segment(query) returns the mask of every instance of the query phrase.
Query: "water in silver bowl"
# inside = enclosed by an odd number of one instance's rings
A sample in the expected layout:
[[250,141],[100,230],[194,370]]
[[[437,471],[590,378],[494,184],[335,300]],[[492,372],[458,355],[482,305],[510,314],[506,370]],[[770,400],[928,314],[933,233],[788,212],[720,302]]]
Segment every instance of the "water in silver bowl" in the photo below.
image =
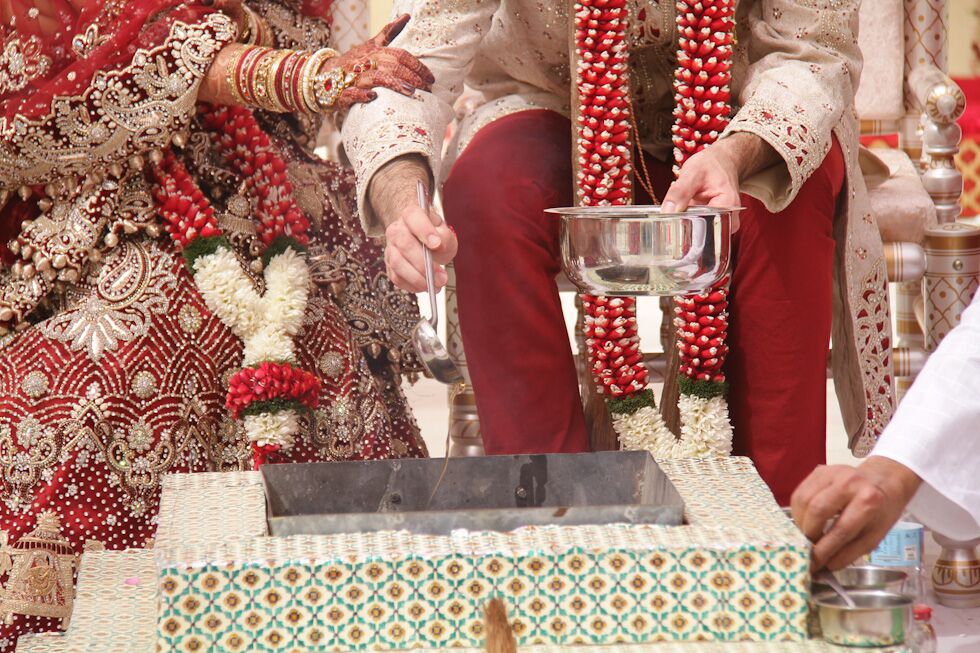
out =
[[619,296],[654,295],[684,295],[704,291],[722,279],[730,269],[731,216],[740,209],[693,207],[683,213],[662,213],[659,206],[624,206],[620,207],[579,207],[548,209],[561,218],[561,241],[563,270],[580,291],[592,294]]

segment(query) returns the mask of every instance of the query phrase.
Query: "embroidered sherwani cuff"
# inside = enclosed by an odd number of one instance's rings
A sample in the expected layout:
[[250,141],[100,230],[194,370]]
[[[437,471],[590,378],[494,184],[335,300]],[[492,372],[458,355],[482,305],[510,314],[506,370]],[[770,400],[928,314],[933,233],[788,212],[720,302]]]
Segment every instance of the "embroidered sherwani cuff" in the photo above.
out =
[[821,164],[831,147],[831,130],[822,135],[797,114],[774,108],[771,104],[752,99],[736,113],[721,138],[737,133],[750,133],[762,139],[778,154],[782,161],[760,171],[741,182],[741,191],[761,201],[770,212],[777,213],[788,207],[808,178]]
[[342,134],[345,153],[356,173],[358,210],[365,233],[370,237],[378,238],[384,235],[384,224],[374,211],[368,197],[368,190],[375,174],[386,164],[405,155],[420,155],[427,160],[434,179],[438,178],[442,161],[442,136],[444,130],[435,128],[433,124],[448,124],[450,116],[446,116],[443,108],[430,93],[417,92],[413,98],[406,98],[386,89],[377,88],[378,99],[373,102],[353,107],[344,122]]
[[753,133],[765,140],[783,159],[784,165],[766,170],[743,183],[743,190],[763,202],[770,211],[777,212],[786,208],[812,173],[818,169],[831,146],[833,129],[853,110],[854,92],[860,73],[862,60],[856,37],[859,1],[855,0],[837,0],[832,8],[819,0],[767,0],[758,2],[739,2],[737,10],[737,41],[734,55],[737,72],[733,73],[732,94],[741,108],[722,136],[739,131]]

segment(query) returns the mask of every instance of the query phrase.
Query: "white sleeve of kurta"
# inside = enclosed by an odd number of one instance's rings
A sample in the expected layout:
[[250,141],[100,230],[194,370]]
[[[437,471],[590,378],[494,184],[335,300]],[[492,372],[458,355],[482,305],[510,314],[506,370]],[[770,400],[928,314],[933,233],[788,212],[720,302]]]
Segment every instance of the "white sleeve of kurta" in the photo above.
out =
[[378,98],[371,103],[355,105],[345,119],[342,131],[345,152],[356,174],[358,206],[365,232],[372,237],[382,236],[383,228],[366,200],[367,191],[374,175],[383,165],[400,156],[416,153],[426,158],[434,175],[438,178],[443,144],[447,129],[454,117],[453,104],[463,91],[465,78],[470,70],[484,35],[489,31],[499,0],[395,0],[393,15],[410,14],[412,19],[391,44],[416,56],[429,68],[435,78],[431,93],[418,91],[411,98],[384,88],[375,88]]
[[872,454],[889,458],[909,468],[922,478],[923,484],[909,505],[909,511],[924,525],[952,539],[968,540],[980,537],[980,299],[976,299],[962,314],[961,323],[950,332],[931,356],[900,405],[892,421],[883,433]]

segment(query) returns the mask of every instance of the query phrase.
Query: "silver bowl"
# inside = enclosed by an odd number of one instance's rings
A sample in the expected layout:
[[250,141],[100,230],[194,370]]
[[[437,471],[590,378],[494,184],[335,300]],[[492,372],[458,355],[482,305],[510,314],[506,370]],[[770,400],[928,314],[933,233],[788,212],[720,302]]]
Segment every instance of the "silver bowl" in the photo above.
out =
[[901,594],[877,590],[855,590],[846,592],[858,606],[853,608],[847,606],[842,597],[834,593],[820,594],[815,599],[823,638],[833,644],[857,647],[876,647],[900,645],[904,642],[907,630],[912,622],[912,598]]
[[682,213],[662,213],[659,206],[624,206],[620,207],[577,207],[549,209],[547,212],[561,216],[561,244],[563,269],[570,280],[583,293],[616,296],[635,296],[639,295],[670,296],[702,292],[720,281],[730,270],[731,217],[740,209],[693,207]]
[[[865,565],[846,567],[833,574],[842,586],[848,589],[861,590],[882,590],[898,594],[902,593],[908,574],[900,569]],[[833,591],[829,586],[814,580],[811,587],[813,595]]]

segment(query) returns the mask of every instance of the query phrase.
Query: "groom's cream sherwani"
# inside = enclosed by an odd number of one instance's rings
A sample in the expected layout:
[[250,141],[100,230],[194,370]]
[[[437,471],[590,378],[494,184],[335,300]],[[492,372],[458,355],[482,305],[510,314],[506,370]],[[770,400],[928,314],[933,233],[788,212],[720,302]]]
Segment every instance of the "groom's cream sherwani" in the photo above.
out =
[[[828,152],[834,135],[841,142],[847,163],[847,185],[835,231],[838,255],[833,346],[836,384],[853,450],[866,454],[893,411],[886,271],[877,226],[870,210],[858,160],[858,122],[852,105],[862,62],[856,39],[859,0],[742,0],[737,9],[737,40],[732,90],[739,109],[727,132],[752,132],[770,144],[784,161],[744,182],[743,191],[763,201],[772,212],[785,208]],[[418,56],[437,77],[433,92],[406,97],[379,88],[379,100],[353,108],[343,128],[345,150],[358,174],[360,208],[369,233],[379,235],[380,228],[364,196],[372,176],[383,164],[403,154],[418,153],[427,157],[437,178],[444,178],[456,157],[480,128],[503,115],[531,108],[549,108],[569,116],[571,112],[570,37],[570,2],[534,0],[396,0],[394,12],[412,14],[412,21],[393,44]],[[636,0],[631,19],[631,81],[644,149],[662,158],[669,158],[673,103],[671,86],[676,58],[675,3]],[[445,151],[443,145],[447,127],[458,117],[453,139]],[[454,108],[465,89],[469,101]]]

